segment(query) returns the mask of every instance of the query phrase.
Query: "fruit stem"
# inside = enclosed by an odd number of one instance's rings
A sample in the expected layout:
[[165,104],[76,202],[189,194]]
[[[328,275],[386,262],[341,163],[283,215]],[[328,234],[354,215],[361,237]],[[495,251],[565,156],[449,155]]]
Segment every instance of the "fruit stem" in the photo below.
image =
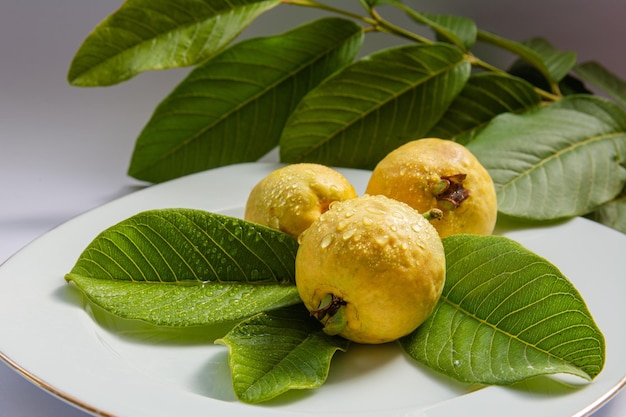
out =
[[442,219],[444,215],[442,210],[437,208],[433,208],[428,211],[424,213],[422,213],[422,216],[427,220],[440,220]]

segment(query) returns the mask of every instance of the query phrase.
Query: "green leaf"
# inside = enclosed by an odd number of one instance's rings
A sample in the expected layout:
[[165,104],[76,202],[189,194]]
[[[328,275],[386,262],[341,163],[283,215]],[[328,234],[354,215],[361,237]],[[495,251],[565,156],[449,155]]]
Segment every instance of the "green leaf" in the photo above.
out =
[[318,321],[312,318],[306,309],[302,305],[257,315],[241,323],[225,336],[215,342],[229,347],[229,361],[235,393],[240,400],[249,403],[256,403],[269,400],[291,389],[311,389],[320,387],[326,381],[332,357],[337,350],[346,351],[349,343],[346,339],[325,335]]
[[197,68],[159,105],[137,140],[128,173],[135,178],[156,182],[164,181],[191,173],[229,164],[257,160],[278,145],[279,138],[287,117],[305,93],[335,71],[351,62],[362,44],[363,30],[358,24],[344,19],[329,18],[318,20],[277,36],[247,40],[234,45]]
[[540,104],[541,98],[530,84],[518,78],[496,73],[480,73],[471,76],[461,93],[457,96],[445,114],[426,136],[451,139],[462,144],[466,144],[497,115],[508,112],[517,113],[529,110]]
[[595,221],[605,225],[626,234],[626,187],[620,194],[619,196],[601,206],[596,210],[588,215],[587,217]]
[[[543,90],[548,91],[553,88],[541,73],[535,67],[523,60],[517,60],[507,71],[507,73],[525,80],[535,86]],[[575,77],[569,74],[567,74],[558,84],[558,90],[560,95],[589,94],[593,94],[590,90],[586,88],[585,84]]]
[[605,358],[605,340],[579,293],[555,266],[508,238],[497,236],[454,235],[443,240],[447,258],[447,275],[442,297],[431,317],[413,333],[401,340],[401,345],[411,357],[437,371],[464,382],[486,384],[510,384],[533,376],[565,373],[591,380],[603,369]]
[[73,59],[68,74],[69,83],[76,86],[104,86],[119,83],[147,70],[157,70],[194,65],[219,52],[234,39],[260,14],[279,5],[281,0],[126,0],[119,9],[104,20],[86,38]]
[[208,324],[245,317],[270,308],[275,308],[300,302],[295,285],[295,256],[298,244],[295,239],[281,232],[239,219],[194,209],[163,209],[139,213],[103,231],[87,246],[66,278],[76,284],[92,302],[119,316],[143,320],[162,325],[181,326]]
[[478,30],[478,40],[506,50],[518,56],[534,66],[539,70],[550,84],[557,84],[564,75],[563,70],[566,66],[570,64],[571,57],[571,53],[565,51],[563,57],[554,51],[551,52],[548,48],[544,49],[538,47],[541,51],[537,51],[530,46],[523,43],[510,40],[482,30]]
[[283,162],[317,162],[329,165],[362,168],[371,168],[390,151],[413,139],[421,137],[438,121],[465,84],[470,74],[470,65],[458,49],[446,44],[430,45],[412,45],[388,49],[357,61],[326,80],[306,95],[288,120],[280,140],[280,155]]
[[574,69],[577,75],[581,77],[584,81],[601,89],[607,93],[621,105],[621,106],[626,107],[626,82],[613,73],[609,71],[599,63],[591,61],[577,65]]
[[542,38],[533,38],[523,42],[523,44],[533,50],[541,57],[547,68],[547,69],[551,76],[550,81],[554,82],[558,82],[562,80],[576,64],[577,56],[576,52],[566,51],[560,51],[555,48],[546,40]]
[[609,101],[594,96],[581,95],[567,97],[557,102],[520,115],[504,114],[497,117],[467,145],[489,172],[495,182],[499,212],[515,217],[530,220],[551,220],[586,214],[615,197],[622,189],[626,180],[626,114],[620,107]]
[[405,11],[413,20],[421,24],[429,26],[437,35],[439,39],[443,39],[457,46],[467,52],[475,44],[477,37],[477,28],[475,22],[468,18],[450,15],[443,15],[424,13],[418,12],[407,6],[399,4],[398,7]]
[[218,324],[242,319],[261,312],[301,303],[296,285],[231,282],[213,282],[179,285],[150,282],[98,279],[71,273],[66,276],[67,280],[73,282],[85,295],[89,301],[118,317],[129,319],[136,319],[160,326],[183,327]]

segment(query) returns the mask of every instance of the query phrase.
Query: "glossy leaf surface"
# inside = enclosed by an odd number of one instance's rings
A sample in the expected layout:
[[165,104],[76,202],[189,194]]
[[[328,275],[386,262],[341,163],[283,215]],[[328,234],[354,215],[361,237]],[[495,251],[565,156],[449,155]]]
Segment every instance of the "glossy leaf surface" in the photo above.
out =
[[470,66],[458,49],[446,44],[414,45],[389,49],[357,61],[326,80],[304,97],[288,121],[280,141],[281,160],[285,162],[319,162],[333,166],[371,168],[390,151],[413,139],[421,137],[435,125],[464,86],[469,76]]
[[68,75],[69,83],[78,86],[106,86],[124,81],[144,71],[187,66],[199,63],[223,49],[260,14],[280,4],[280,0],[126,0],[118,10],[102,21],[84,41],[73,59]]
[[591,380],[603,369],[605,357],[605,341],[579,293],[555,266],[508,238],[497,236],[454,235],[444,239],[447,263],[447,276],[441,300],[430,318],[412,334],[402,339],[401,344],[409,355],[433,369],[463,382],[487,384],[511,384],[534,376],[565,373]]
[[321,326],[302,305],[299,305],[254,316],[238,325],[217,343],[223,344],[229,347],[229,363],[231,370],[234,390],[238,398],[244,402],[253,403],[269,400],[291,389],[310,389],[319,387],[324,383],[328,375],[331,359],[336,351],[346,351],[350,342],[338,336],[328,336],[321,330]]
[[137,140],[129,169],[129,175],[148,181],[159,182],[191,173],[234,163],[255,161],[277,146],[285,121],[300,99],[312,88],[325,78],[353,60],[363,41],[362,28],[354,22],[337,18],[327,18],[312,22],[277,36],[247,40],[236,44],[192,71],[157,108]]
[[293,238],[283,233],[235,218],[191,209],[163,209],[140,213],[107,229],[97,236],[83,252],[66,278],[76,284],[92,302],[119,316],[144,320],[161,325],[180,326],[207,324],[245,317],[258,312],[300,302],[294,283],[295,255],[298,243]]

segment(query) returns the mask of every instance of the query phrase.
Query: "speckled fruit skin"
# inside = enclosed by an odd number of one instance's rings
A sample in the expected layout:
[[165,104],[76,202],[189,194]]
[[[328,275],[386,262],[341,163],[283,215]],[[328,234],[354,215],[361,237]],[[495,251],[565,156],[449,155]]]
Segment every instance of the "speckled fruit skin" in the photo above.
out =
[[436,231],[422,215],[404,203],[382,196],[364,196],[354,199],[336,203],[300,236],[300,245],[296,258],[296,284],[300,295],[309,311],[315,311],[326,295],[333,294],[344,301],[347,326],[339,335],[356,342],[372,344],[393,341],[415,330],[432,312],[441,294],[445,279],[445,256],[442,242]]
[[[453,234],[464,233],[488,235],[493,232],[497,218],[497,204],[495,188],[492,179],[487,171],[467,148],[453,141],[435,138],[426,138],[410,142],[397,148],[379,162],[373,171],[365,192],[369,194],[381,194],[404,202],[423,213],[435,207],[443,210],[443,218],[430,220],[442,238]],[[436,188],[443,178],[459,174],[467,175],[462,184],[463,188],[469,191],[469,197],[453,209],[437,200],[436,195]]]
[[285,166],[272,172],[260,181],[251,191],[246,204],[244,219],[280,230],[297,238],[314,221],[327,210],[331,202],[344,200],[357,197],[357,193],[351,183],[338,171],[320,164],[308,163],[299,163]]

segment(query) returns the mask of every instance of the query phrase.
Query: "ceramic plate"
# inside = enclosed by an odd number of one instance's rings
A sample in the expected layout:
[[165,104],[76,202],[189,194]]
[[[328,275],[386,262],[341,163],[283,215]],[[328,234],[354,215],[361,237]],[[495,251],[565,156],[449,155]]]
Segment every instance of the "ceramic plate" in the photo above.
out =
[[[175,331],[162,332],[143,324],[116,319],[84,305],[79,290],[64,281],[64,274],[70,271],[81,252],[100,231],[143,210],[172,207],[197,208],[241,217],[250,188],[279,165],[270,163],[251,163],[220,168],[150,187],[105,205],[66,223],[38,239],[0,266],[0,357],[43,388],[88,412],[108,416],[151,417],[181,415],[188,417],[213,415],[268,416],[294,415],[313,416],[428,416],[479,415],[484,417],[517,416],[578,416],[590,414],[626,384],[626,334],[623,330],[623,319],[626,315],[626,281],[622,267],[626,246],[626,236],[597,224],[580,218],[555,225],[522,229],[499,228],[497,232],[511,237],[557,265],[579,290],[606,338],[607,348],[605,369],[592,383],[564,378],[540,378],[512,387],[472,387],[436,374],[408,359],[395,343],[373,346],[352,345],[348,353],[336,353],[327,382],[318,390],[293,391],[263,405],[247,405],[236,401],[231,385],[226,347],[211,342],[220,335],[206,332],[179,341]],[[361,194],[370,175],[367,171],[341,169]]]

